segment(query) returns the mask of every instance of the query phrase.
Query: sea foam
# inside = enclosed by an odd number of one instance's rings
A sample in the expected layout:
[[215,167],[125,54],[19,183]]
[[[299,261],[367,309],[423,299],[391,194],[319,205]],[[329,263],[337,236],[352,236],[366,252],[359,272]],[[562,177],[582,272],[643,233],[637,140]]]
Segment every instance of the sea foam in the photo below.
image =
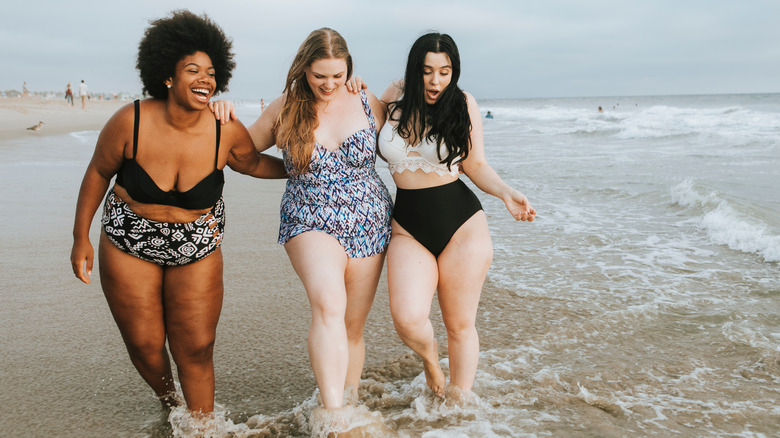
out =
[[697,209],[697,227],[708,235],[715,243],[726,245],[732,249],[748,253],[756,253],[760,255],[768,262],[780,262],[780,236],[771,233],[765,223],[759,218],[744,214],[737,210],[732,203],[721,194],[715,191],[706,190],[698,186],[691,180],[686,180],[672,188],[672,199],[674,203],[683,207]]

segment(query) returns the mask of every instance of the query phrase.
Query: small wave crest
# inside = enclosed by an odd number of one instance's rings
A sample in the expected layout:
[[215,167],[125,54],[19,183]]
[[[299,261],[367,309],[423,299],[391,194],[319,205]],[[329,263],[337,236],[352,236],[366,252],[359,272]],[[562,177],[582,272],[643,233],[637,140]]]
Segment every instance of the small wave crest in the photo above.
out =
[[697,186],[692,180],[686,180],[672,188],[671,196],[674,203],[686,208],[695,209],[697,213],[697,227],[708,235],[715,243],[725,245],[732,249],[748,253],[756,253],[760,255],[768,262],[780,262],[780,236],[772,234],[765,223],[759,218],[741,213],[723,194]]
[[85,131],[79,131],[71,132],[69,135],[83,143],[92,144],[95,142],[98,135],[100,131],[94,130],[89,130]]

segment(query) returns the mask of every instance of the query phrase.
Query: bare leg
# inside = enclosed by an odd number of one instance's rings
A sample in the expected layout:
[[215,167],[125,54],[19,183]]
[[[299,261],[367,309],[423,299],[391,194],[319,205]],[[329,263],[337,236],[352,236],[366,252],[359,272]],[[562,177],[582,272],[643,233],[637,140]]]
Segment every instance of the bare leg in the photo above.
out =
[[117,248],[101,233],[99,249],[100,278],[105,297],[122,336],[131,360],[141,376],[165,405],[175,405],[172,395],[175,389],[170,363],[165,345],[166,339],[162,291],[163,268],[127,254]]
[[347,299],[345,284],[345,275],[348,259],[342,246],[332,237],[320,232],[307,232],[290,239],[285,247],[293,267],[300,278],[307,293],[311,308],[312,316],[308,339],[310,361],[320,392],[324,406],[328,410],[337,409],[343,407],[343,394],[349,360],[348,356],[349,352],[345,322]]
[[164,277],[164,293],[165,319],[171,353],[177,366],[177,370],[183,393],[189,409],[194,412],[206,413],[213,412],[215,384],[213,360],[213,349],[223,298],[223,261],[221,249],[217,249],[214,253],[199,261],[185,266],[165,268]]
[[433,329],[429,316],[432,301],[439,275],[436,260],[431,253],[415,240],[393,220],[393,234],[388,251],[388,280],[390,308],[396,330],[403,342],[422,358],[427,383],[431,390],[439,396],[444,396],[445,376],[439,364],[438,351]]
[[444,323],[447,330],[450,370],[450,383],[465,391],[471,391],[478,363],[479,353],[479,339],[475,324],[480,295],[492,258],[492,246],[485,213],[481,211],[470,218],[455,234],[438,259],[439,271],[439,292],[438,296]]
[[347,265],[345,278],[347,299],[345,322],[348,340],[349,360],[345,385],[353,391],[353,396],[357,398],[357,392],[362,373],[365,355],[365,348],[363,334],[366,321],[374,299],[384,261],[384,253],[370,257],[364,258],[350,258]]

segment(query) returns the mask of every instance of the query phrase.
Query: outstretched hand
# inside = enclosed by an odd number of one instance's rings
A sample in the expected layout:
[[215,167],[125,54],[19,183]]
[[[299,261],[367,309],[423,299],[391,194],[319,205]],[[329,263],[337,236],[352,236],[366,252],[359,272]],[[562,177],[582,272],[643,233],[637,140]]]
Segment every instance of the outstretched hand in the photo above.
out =
[[363,82],[361,77],[358,75],[353,75],[346,83],[346,87],[349,92],[356,94],[362,89],[368,89],[367,85]]
[[208,104],[209,108],[214,114],[215,118],[221,122],[221,124],[225,124],[232,119],[237,119],[237,117],[234,104],[228,100],[219,100],[215,101],[210,101]]
[[502,199],[511,215],[517,220],[531,222],[535,219],[536,211],[530,204],[526,196],[516,190],[512,190]]

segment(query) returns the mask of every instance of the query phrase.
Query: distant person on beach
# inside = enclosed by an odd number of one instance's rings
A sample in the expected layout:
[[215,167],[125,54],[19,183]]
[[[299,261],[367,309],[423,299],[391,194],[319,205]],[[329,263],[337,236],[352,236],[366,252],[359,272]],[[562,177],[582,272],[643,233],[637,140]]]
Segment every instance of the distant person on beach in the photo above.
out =
[[603,109],[600,105],[598,108],[598,112],[601,113],[603,113]]
[[66,103],[70,103],[71,106],[74,106],[74,102],[72,86],[70,82],[68,82],[65,94]]
[[488,119],[492,119],[494,118],[491,112],[492,111],[487,111],[487,113],[485,117]]
[[26,97],[29,95],[29,91],[27,87],[26,80],[23,84],[23,96]]
[[166,407],[180,405],[165,340],[176,365],[186,407],[196,414],[212,412],[214,405],[214,385],[213,346],[223,298],[223,259],[221,249],[226,212],[222,197],[225,165],[242,174],[263,178],[281,178],[287,176],[281,160],[257,152],[245,127],[237,121],[219,126],[206,104],[214,94],[225,91],[234,67],[232,43],[211,19],[182,10],[150,23],[140,43],[137,64],[144,90],[151,98],[129,104],[117,111],[102,129],[79,192],[74,225],[71,261],[75,276],[89,284],[95,255],[89,237],[90,224],[115,174],[116,184],[109,191],[104,205],[98,255],[102,288],[134,366]]
[[88,88],[84,80],[81,80],[81,82],[79,86],[79,95],[81,99],[82,105],[82,109],[86,109],[86,101],[89,96]]
[[475,98],[457,87],[461,69],[458,49],[451,37],[445,34],[429,33],[416,40],[409,53],[404,79],[390,84],[380,100],[388,105],[387,122],[380,131],[378,143],[382,158],[386,160],[397,189],[392,224],[392,236],[387,255],[390,308],[396,330],[403,342],[422,358],[427,385],[438,396],[445,396],[445,375],[439,364],[439,352],[429,316],[433,297],[437,293],[448,340],[450,386],[446,393],[455,399],[467,396],[471,392],[479,357],[479,339],[475,324],[482,287],[492,260],[493,250],[486,216],[479,200],[459,177],[461,171],[481,190],[502,200],[515,220],[534,221],[536,212],[524,195],[506,184],[486,161],[481,117]]
[[260,102],[261,107],[261,111],[262,113],[265,109],[265,104],[263,99],[261,97]]
[[[322,28],[312,32],[301,45],[288,72],[283,95],[275,99],[249,129],[257,149],[263,151],[276,144],[281,149],[290,177],[282,199],[279,237],[308,295],[312,316],[308,339],[309,356],[324,408],[329,411],[344,407],[345,388],[353,398],[357,395],[365,354],[363,331],[376,291],[384,261],[384,254],[390,239],[390,218],[392,202],[388,191],[375,169],[377,128],[384,123],[384,107],[373,94],[366,90],[351,92],[352,59],[343,37],[333,29]],[[222,108],[215,110],[215,115],[222,119],[235,114]]]

